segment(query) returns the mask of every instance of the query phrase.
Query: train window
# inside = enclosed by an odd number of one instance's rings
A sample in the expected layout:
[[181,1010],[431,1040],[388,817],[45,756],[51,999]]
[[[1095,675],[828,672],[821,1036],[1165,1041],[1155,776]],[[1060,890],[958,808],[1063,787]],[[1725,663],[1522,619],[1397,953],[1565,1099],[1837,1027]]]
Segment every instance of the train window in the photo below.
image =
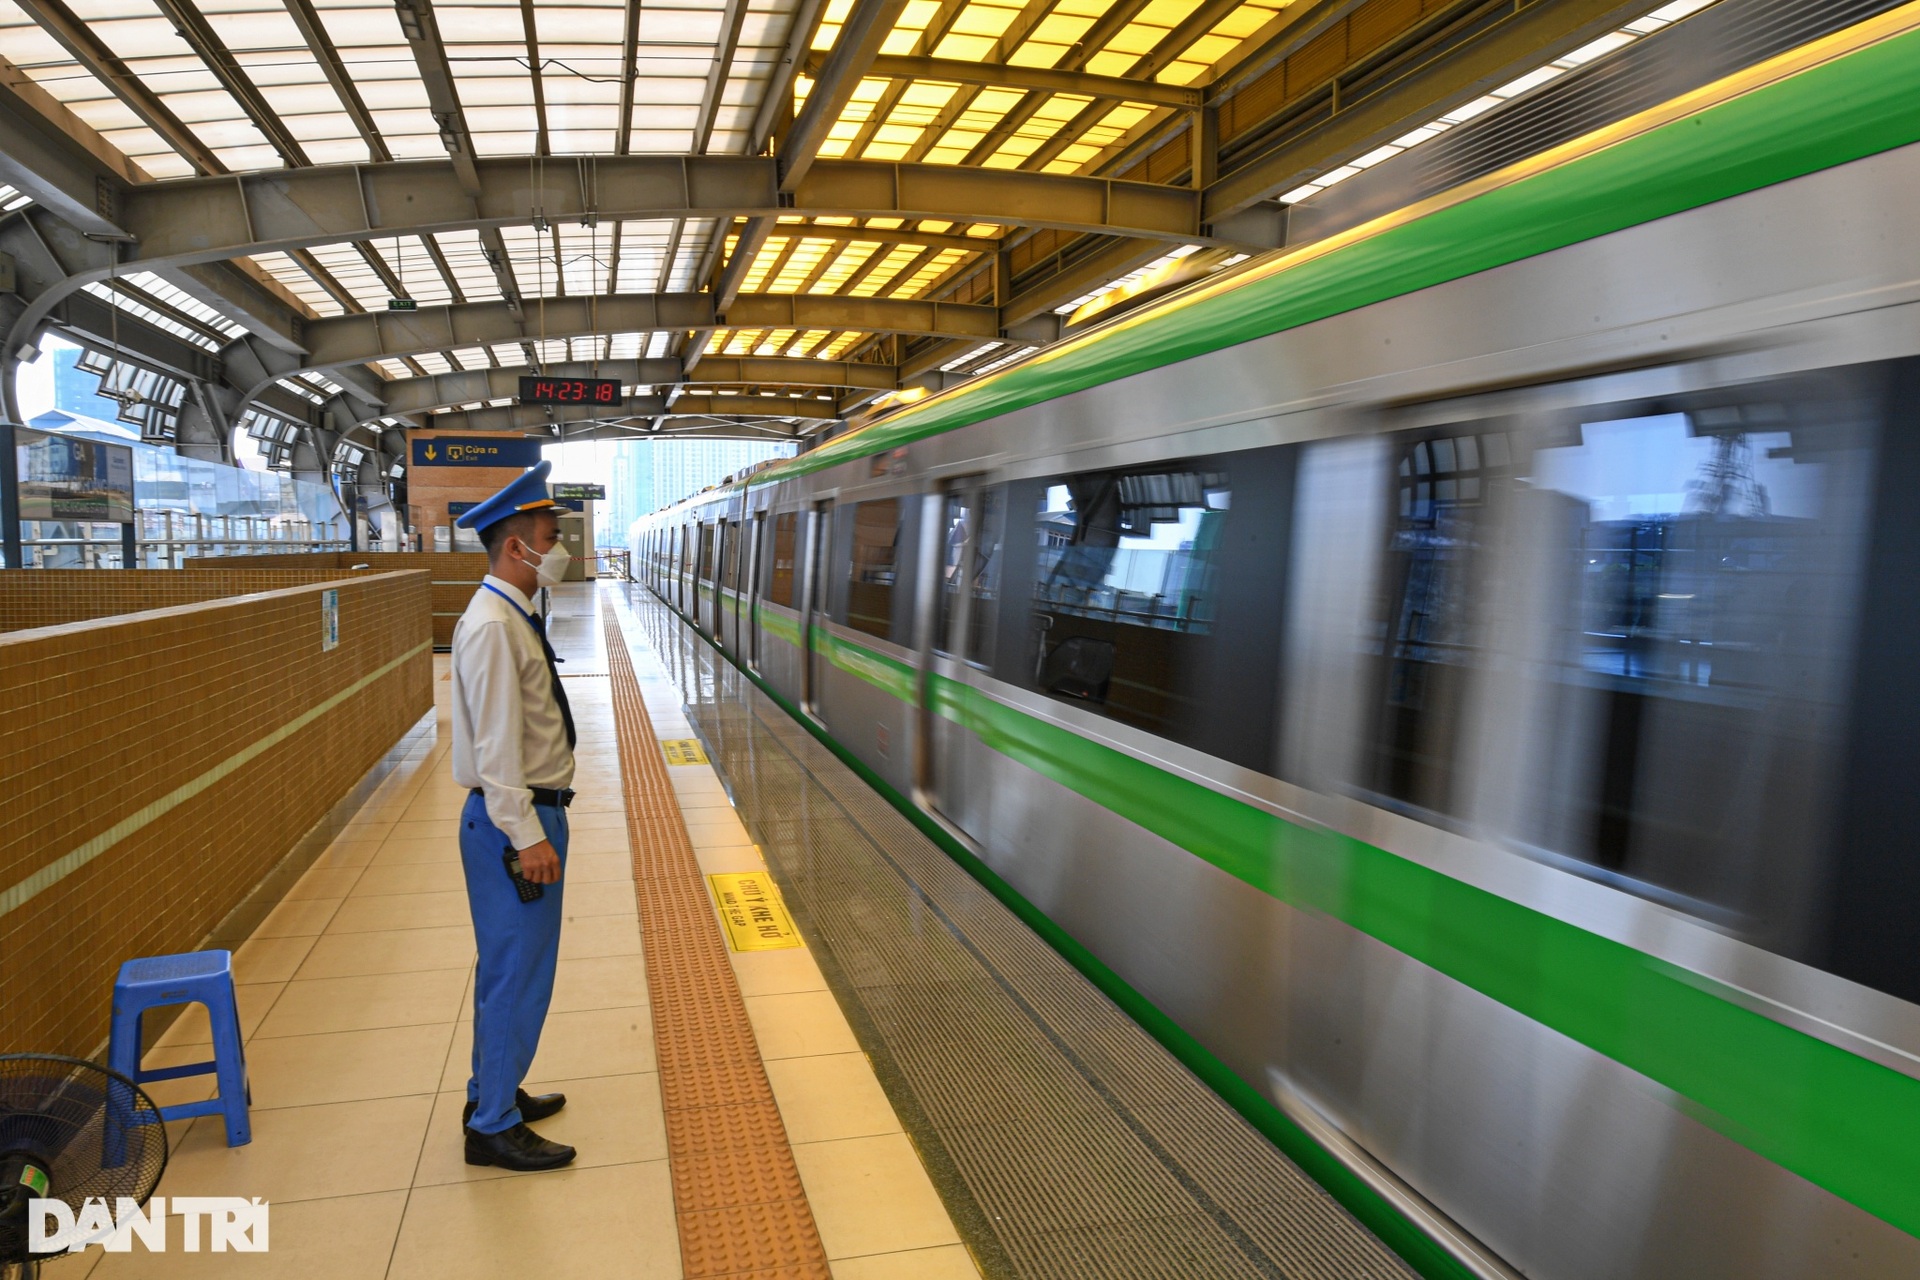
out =
[[857,503],[852,509],[852,538],[844,620],[853,629],[884,638],[892,638],[895,594],[900,562],[900,500],[883,499]]
[[994,632],[1004,494],[998,489],[958,491],[945,499],[941,577],[936,624],[936,648],[943,653],[957,656],[954,628],[961,613],[960,602],[963,592],[969,595],[966,609],[968,640],[964,657],[980,665],[991,665],[989,645]]
[[1643,401],[1523,414],[1390,436],[1384,559],[1374,598],[1371,696],[1360,720],[1360,787],[1378,800],[1496,838],[1523,852],[1715,922],[1767,947],[1801,954],[1835,841],[1835,807],[1851,685],[1879,412],[1848,375],[1824,375]]
[[738,574],[741,567],[741,545],[740,523],[728,520],[724,525],[724,532],[722,552],[722,584],[729,588],[736,588],[738,584]]
[[1367,751],[1371,787],[1394,799],[1437,812],[1450,812],[1452,773],[1470,660],[1475,655],[1475,576],[1490,514],[1499,509],[1512,481],[1513,446],[1505,431],[1452,430],[1400,437],[1393,462],[1396,505],[1375,629],[1383,637],[1379,703]]
[[[995,636],[994,672],[1005,679],[1250,768],[1271,768],[1274,714],[1279,685],[1278,642],[1295,450],[1284,446],[1220,457],[1022,482],[1004,489],[1006,510],[1030,522],[1018,536],[1010,531],[981,573],[984,622]],[[992,596],[996,581],[1026,582],[1030,606],[1024,611],[999,610]],[[1000,519],[990,507],[983,513],[989,526]]]
[[784,512],[774,517],[769,591],[768,598],[772,603],[791,608],[796,607],[797,512]]
[[702,523],[697,526],[699,542],[698,578],[703,581],[712,582],[714,575],[714,556],[717,531],[715,524]]

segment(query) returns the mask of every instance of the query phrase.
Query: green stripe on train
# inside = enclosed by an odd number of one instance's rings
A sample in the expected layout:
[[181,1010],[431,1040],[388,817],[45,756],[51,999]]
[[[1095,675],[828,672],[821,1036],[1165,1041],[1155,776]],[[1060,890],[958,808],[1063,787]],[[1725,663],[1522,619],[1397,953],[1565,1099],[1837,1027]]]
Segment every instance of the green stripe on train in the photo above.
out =
[[1920,140],[1920,31],[1892,38],[1594,152],[1230,290],[1182,303],[1064,349],[1042,361],[1014,366],[758,473],[747,482],[755,486],[788,480],[1079,391],[1464,277]]
[[[1291,906],[1338,919],[1400,952],[1667,1087],[1692,1103],[1685,1111],[1720,1133],[1910,1234],[1920,1235],[1920,1082],[1722,999],[1714,981],[1353,838],[1293,823],[994,701],[969,686],[935,675],[931,699],[937,713],[977,733],[986,745]],[[814,642],[834,665],[904,700],[913,691],[911,668],[814,626]]]

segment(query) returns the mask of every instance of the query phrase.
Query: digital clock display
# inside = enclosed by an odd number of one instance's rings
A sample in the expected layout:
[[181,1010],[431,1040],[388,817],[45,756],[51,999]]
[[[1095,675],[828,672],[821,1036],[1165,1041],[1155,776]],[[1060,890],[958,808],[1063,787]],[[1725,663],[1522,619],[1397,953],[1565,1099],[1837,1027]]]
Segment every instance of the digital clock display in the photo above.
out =
[[622,383],[617,379],[521,376],[519,380],[518,402],[523,405],[565,405],[580,404],[613,406],[622,401]]

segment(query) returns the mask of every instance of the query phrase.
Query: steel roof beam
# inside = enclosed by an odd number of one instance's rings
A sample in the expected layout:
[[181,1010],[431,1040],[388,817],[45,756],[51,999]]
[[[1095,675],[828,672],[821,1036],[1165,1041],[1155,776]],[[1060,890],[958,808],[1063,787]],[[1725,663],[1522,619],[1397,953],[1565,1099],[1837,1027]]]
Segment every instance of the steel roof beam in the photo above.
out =
[[[1081,95],[1192,110],[1202,105],[1202,89],[1131,78],[1045,68],[906,55],[882,55],[875,57],[867,74],[892,78]],[[817,55],[809,61],[810,70],[822,61]]]
[[530,196],[554,222],[596,212],[604,219],[781,215],[922,218],[1069,229],[1185,242],[1198,238],[1194,192],[1152,184],[1053,174],[840,160],[818,162],[783,206],[769,157],[628,157],[591,158],[581,164],[550,164],[531,192],[524,158],[487,159],[476,166],[482,189],[476,198],[465,192],[449,161],[411,161],[359,166],[331,166],[144,184],[128,192],[124,225],[140,242],[131,265],[165,259],[192,262],[380,237],[521,225],[529,220]]
[[[709,331],[718,327],[897,331],[930,336],[990,338],[998,336],[998,311],[994,307],[876,298],[852,298],[833,295],[742,295],[723,326],[715,316],[711,294],[624,294],[547,300],[543,337],[554,339],[661,330]],[[310,352],[304,368],[327,369],[457,348],[521,341],[519,324],[502,301],[425,307],[415,312],[374,312],[309,321],[305,334]]]
[[651,418],[678,416],[831,419],[839,416],[832,402],[787,397],[708,395],[695,393],[680,395],[670,407],[662,396],[630,397],[616,407],[572,406],[500,406],[462,412],[456,411],[432,416],[426,423],[431,429],[453,431],[542,433],[552,423],[595,422],[625,418]]
[[906,0],[856,0],[806,100],[778,152],[778,188],[783,193],[796,193],[814,165],[820,149],[906,6]]
[[[898,380],[893,366],[822,360],[804,357],[711,356],[700,364],[700,382],[860,388],[885,390],[897,388]],[[505,367],[454,372],[388,381],[381,385],[387,414],[412,414],[517,395],[519,377],[533,375],[528,367]],[[544,376],[617,378],[627,385],[675,384],[684,380],[681,360],[665,357],[608,361],[553,364],[542,367]]]
[[27,195],[84,234],[115,235],[123,231],[114,219],[120,194],[128,185],[147,179],[147,174],[12,64],[0,59],[0,134],[7,142],[0,150],[0,179]]
[[364,100],[340,56],[311,0],[285,0],[287,9],[346,112],[367,145],[371,160],[390,161],[392,156]]

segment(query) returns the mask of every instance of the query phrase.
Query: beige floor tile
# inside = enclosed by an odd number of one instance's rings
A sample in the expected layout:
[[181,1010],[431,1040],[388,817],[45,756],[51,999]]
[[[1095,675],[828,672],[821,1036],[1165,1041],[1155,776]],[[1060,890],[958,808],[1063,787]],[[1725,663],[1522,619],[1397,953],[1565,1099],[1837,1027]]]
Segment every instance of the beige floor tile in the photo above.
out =
[[458,833],[457,822],[435,818],[408,820],[394,824],[385,837],[383,848],[423,839],[430,840],[456,838]]
[[[265,1253],[210,1252],[203,1240],[202,1251],[188,1254],[183,1247],[183,1228],[176,1217],[169,1222],[168,1253],[146,1254],[137,1243],[132,1252],[106,1256],[92,1274],[100,1280],[211,1280],[375,1280],[384,1275],[407,1201],[406,1192],[397,1190],[371,1194],[289,1202],[271,1205],[269,1248]],[[82,1273],[46,1268],[45,1280],[76,1280]]]
[[[668,1156],[658,1077],[652,1072],[578,1080],[528,1080],[527,1089],[534,1094],[555,1091],[567,1094],[568,1104],[560,1113],[539,1122],[536,1131],[554,1141],[574,1145],[579,1153],[575,1166],[584,1168],[663,1160]],[[464,1161],[464,1143],[461,1119],[466,1097],[464,1087],[440,1093],[414,1180],[418,1186],[519,1176],[492,1166],[468,1166]]]
[[330,845],[314,862],[313,867],[331,869],[363,867],[372,861],[382,842],[374,839],[352,840],[341,838]]
[[852,1053],[778,1059],[765,1064],[791,1142],[798,1143],[839,1140],[901,1131],[901,1126],[864,1053]]
[[159,1189],[161,1194],[259,1196],[273,1204],[406,1188],[410,1183],[431,1110],[431,1094],[334,1104],[256,1111],[252,1117],[253,1140],[247,1146],[227,1148],[220,1123],[196,1123],[173,1154]]
[[979,1280],[980,1274],[965,1246],[956,1244],[929,1249],[922,1249],[829,1260],[833,1280]]
[[436,1091],[454,1031],[453,1022],[332,1033],[257,1039],[248,1045],[248,1061],[255,1111],[429,1093]]
[[624,849],[618,852],[594,853],[579,852],[569,849],[566,875],[573,884],[602,883],[616,881],[631,881],[633,876],[632,858]]
[[464,869],[458,860],[436,860],[427,862],[377,865],[365,869],[349,896],[360,897],[455,891],[464,892],[466,887]]
[[621,1008],[647,1004],[649,999],[644,966],[640,955],[617,956],[563,960],[558,964],[551,1011],[568,1012],[590,1009]]
[[254,938],[305,936],[317,935],[326,929],[342,900],[329,900],[281,901],[252,933]]
[[297,973],[301,979],[312,979],[457,968],[473,963],[476,945],[470,924],[445,927],[330,934],[313,941],[312,949]]
[[258,1031],[262,1038],[315,1035],[334,1032],[455,1022],[468,971],[463,968],[292,981]]
[[369,865],[373,867],[383,867],[426,864],[448,864],[459,866],[461,857],[457,834],[450,833],[438,838],[416,837],[401,841],[390,840],[381,847]]
[[729,811],[723,817],[705,819],[698,816],[707,813],[721,813],[721,810],[694,810],[684,813],[689,837],[696,848],[707,846],[724,847],[753,843],[744,825]]
[[624,830],[626,826],[626,814],[624,804],[620,807],[600,810],[569,810],[569,828],[576,835],[582,831],[615,829]]
[[730,957],[742,994],[748,997],[778,995],[802,992],[822,992],[829,989],[808,948],[801,947],[762,952],[732,953]]
[[624,823],[625,815],[625,797],[618,787],[578,792],[569,810],[569,823],[578,825],[578,819],[592,813],[609,813],[615,815]]
[[831,993],[825,990],[797,993],[746,997],[745,1002],[763,1058],[769,1060],[810,1055],[858,1052],[858,1045]]
[[624,824],[616,827],[570,831],[569,844],[569,856],[596,855],[613,855],[625,857],[629,854],[628,835]]
[[669,1175],[665,1160],[600,1168],[584,1168],[414,1189],[386,1280],[524,1280],[527,1276],[620,1277],[624,1280],[677,1280],[681,1273]]
[[632,879],[620,880],[568,885],[565,894],[565,913],[568,920],[597,916],[616,915],[637,915],[637,906]]
[[342,905],[326,931],[333,934],[419,928],[443,928],[472,923],[466,893],[462,890],[420,894],[392,894],[348,899]]
[[293,977],[317,940],[311,934],[289,937],[252,937],[234,952],[232,962],[236,983],[283,982]]
[[748,872],[765,870],[766,864],[758,848],[750,843],[736,845],[716,846],[695,846],[695,859],[705,874],[714,874],[728,872]]
[[374,806],[369,806],[348,821],[339,838],[346,839],[384,839],[392,830],[395,824],[393,819],[369,816]]
[[602,956],[642,954],[642,947],[637,916],[610,915],[568,919],[563,923],[559,953],[561,961]]
[[[528,1079],[582,1079],[657,1071],[649,1009],[643,1005],[624,1008],[549,1013]],[[464,1088],[471,1073],[471,1022],[460,1024],[441,1079],[442,1090]]]
[[908,1138],[902,1133],[794,1145],[794,1156],[829,1258],[842,1258],[959,1244],[958,1236]]
[[335,899],[347,896],[363,873],[363,868],[328,868],[315,865],[305,872],[286,894],[282,901],[294,901],[320,899]]
[[[235,994],[243,1040],[250,1039],[262,1024],[287,984],[283,983],[235,983]],[[196,1003],[186,1006],[157,1043],[169,1046],[192,1045],[210,1045],[212,1041],[206,1006]]]

